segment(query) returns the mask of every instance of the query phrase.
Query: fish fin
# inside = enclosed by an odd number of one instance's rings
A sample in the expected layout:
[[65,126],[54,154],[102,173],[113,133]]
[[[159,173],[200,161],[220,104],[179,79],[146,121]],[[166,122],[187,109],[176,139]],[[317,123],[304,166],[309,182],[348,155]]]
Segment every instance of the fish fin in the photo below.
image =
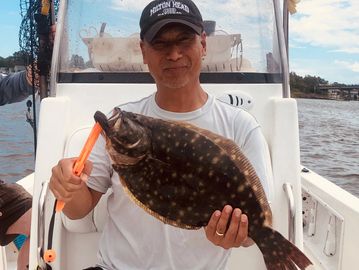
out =
[[297,270],[297,268],[293,262],[292,260],[286,260],[285,264],[287,269],[290,270]]
[[259,233],[253,233],[252,238],[256,243],[263,254],[264,260],[268,270],[282,269],[293,270],[298,266],[300,270],[310,269],[306,267],[309,267],[312,263],[303,252],[279,233],[271,228],[267,227],[262,227]]

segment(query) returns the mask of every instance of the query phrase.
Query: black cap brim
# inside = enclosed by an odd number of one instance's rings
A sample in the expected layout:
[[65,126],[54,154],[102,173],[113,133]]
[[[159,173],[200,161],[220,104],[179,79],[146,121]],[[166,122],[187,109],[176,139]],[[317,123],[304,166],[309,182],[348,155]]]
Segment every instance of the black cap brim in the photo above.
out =
[[152,25],[150,29],[148,29],[144,35],[144,39],[149,42],[151,42],[156,35],[164,26],[172,23],[176,23],[185,25],[189,27],[195,31],[196,33],[200,35],[202,33],[203,29],[203,27],[192,23],[185,20],[179,19],[163,19]]

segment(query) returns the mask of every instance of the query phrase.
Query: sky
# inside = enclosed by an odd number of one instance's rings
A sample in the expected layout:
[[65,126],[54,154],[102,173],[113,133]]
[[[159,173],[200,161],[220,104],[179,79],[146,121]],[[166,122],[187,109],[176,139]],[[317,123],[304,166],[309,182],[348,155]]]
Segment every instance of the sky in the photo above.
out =
[[[321,77],[331,83],[336,82],[350,84],[359,84],[359,0],[301,0],[297,6],[297,13],[290,16],[290,34],[289,45],[290,43],[289,56],[290,70],[302,76],[308,75]],[[18,39],[19,27],[21,22],[20,9],[20,4],[18,0],[11,0],[9,1],[2,1],[0,13],[0,41],[0,56],[5,57],[12,55],[14,52],[19,50]]]

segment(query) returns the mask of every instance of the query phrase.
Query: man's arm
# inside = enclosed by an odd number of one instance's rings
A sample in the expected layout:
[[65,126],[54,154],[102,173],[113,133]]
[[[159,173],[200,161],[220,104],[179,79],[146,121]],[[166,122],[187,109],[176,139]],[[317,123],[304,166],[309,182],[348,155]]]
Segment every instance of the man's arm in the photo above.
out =
[[86,162],[83,174],[79,177],[73,174],[72,171],[76,158],[62,159],[52,170],[49,187],[58,200],[65,202],[65,206],[63,210],[64,214],[71,219],[78,219],[87,215],[97,204],[103,194],[87,187],[86,181],[92,169],[92,162]]
[[22,71],[6,76],[0,76],[0,106],[7,104],[21,101],[28,97],[32,92],[32,87],[28,82],[26,76],[26,71]]

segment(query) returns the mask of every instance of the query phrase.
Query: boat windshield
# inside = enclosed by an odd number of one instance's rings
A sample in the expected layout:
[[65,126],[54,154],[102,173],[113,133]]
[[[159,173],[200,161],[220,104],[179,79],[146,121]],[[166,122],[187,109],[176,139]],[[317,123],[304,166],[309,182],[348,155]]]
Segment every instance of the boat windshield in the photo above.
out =
[[[148,74],[147,66],[143,64],[140,47],[139,26],[139,20],[142,10],[149,1],[139,0],[67,0],[64,13],[63,30],[61,34],[59,55],[60,59],[59,72],[59,78],[66,82],[73,78],[73,74],[97,73],[114,75],[127,74],[127,82],[129,73],[133,73],[141,77],[141,74]],[[201,11],[207,36],[207,54],[203,60],[202,71],[209,78],[225,74],[230,77],[237,74],[265,74],[267,78],[271,76],[277,80],[281,81],[281,70],[276,27],[273,4],[273,0],[198,0],[194,1]],[[170,8],[175,5],[176,0],[164,0]],[[120,80],[121,76],[117,76],[115,80]]]

